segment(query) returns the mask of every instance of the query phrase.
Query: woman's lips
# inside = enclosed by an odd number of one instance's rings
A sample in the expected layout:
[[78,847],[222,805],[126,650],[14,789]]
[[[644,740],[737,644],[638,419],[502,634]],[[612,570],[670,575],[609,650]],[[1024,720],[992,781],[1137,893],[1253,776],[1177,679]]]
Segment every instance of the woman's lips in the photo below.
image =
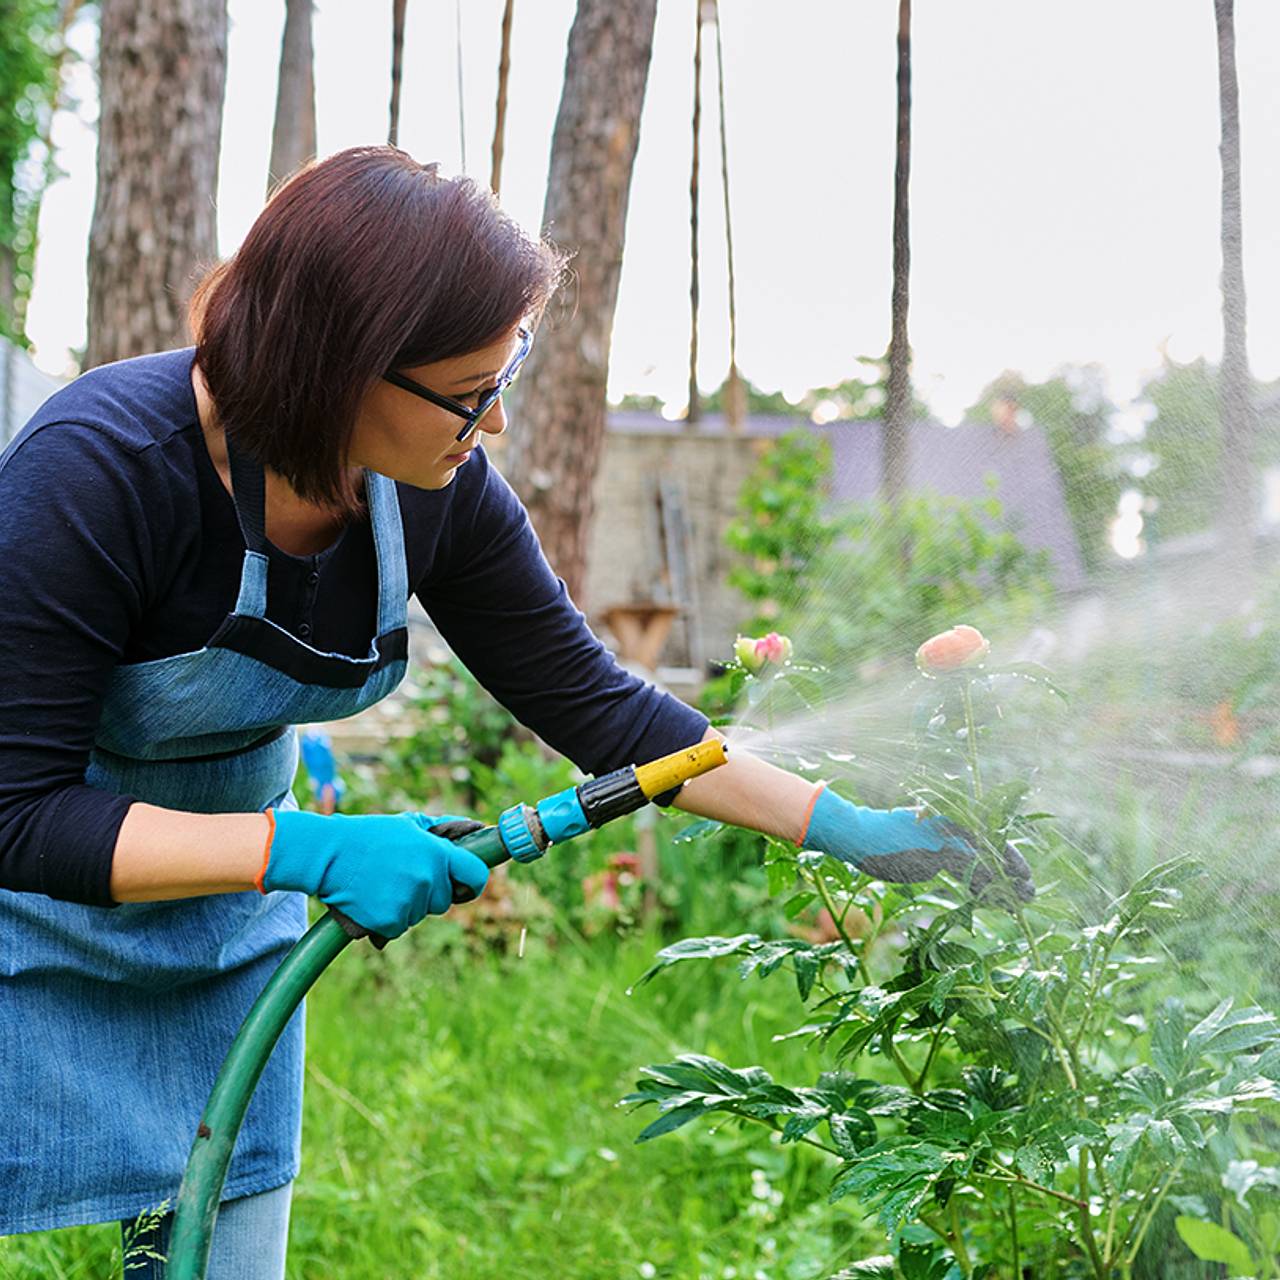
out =
[[458,465],[466,461],[472,451],[468,450],[462,453],[447,455],[444,460],[452,463]]

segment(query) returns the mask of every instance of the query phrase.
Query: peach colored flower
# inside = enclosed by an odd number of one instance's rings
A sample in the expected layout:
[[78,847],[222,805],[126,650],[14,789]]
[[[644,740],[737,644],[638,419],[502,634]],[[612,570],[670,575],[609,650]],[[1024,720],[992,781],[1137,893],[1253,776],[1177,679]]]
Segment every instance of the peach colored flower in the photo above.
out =
[[989,653],[989,643],[976,628],[962,624],[934,636],[922,644],[916,652],[916,663],[920,670],[928,675],[955,670],[965,666],[981,663]]

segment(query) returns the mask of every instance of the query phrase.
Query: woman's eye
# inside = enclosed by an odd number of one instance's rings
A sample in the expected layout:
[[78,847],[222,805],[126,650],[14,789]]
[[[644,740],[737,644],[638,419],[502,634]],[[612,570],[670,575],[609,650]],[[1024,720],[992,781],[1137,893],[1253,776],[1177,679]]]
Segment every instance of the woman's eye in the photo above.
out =
[[467,393],[461,399],[465,402],[470,402],[473,407],[478,406],[481,400],[494,389],[491,387],[483,387]]

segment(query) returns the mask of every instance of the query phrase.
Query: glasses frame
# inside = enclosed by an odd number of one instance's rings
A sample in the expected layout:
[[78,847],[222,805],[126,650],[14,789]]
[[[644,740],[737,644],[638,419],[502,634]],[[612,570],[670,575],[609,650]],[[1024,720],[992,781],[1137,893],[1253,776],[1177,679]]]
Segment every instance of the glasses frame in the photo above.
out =
[[492,387],[485,392],[475,407],[464,405],[459,401],[436,392],[395,370],[389,370],[382,375],[384,380],[466,420],[466,424],[454,439],[459,443],[465,442],[475,431],[480,421],[499,399],[514,380],[531,349],[533,338],[532,329],[522,326],[518,330],[520,344],[513,356]]

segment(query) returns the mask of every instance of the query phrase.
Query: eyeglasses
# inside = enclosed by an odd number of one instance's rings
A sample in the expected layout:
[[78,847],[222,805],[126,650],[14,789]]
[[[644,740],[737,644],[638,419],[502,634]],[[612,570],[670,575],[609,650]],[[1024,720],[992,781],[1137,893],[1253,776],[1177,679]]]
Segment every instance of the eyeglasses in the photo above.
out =
[[474,408],[435,392],[402,374],[393,370],[382,375],[386,381],[464,419],[467,423],[456,437],[458,443],[466,441],[475,431],[480,421],[499,399],[515,378],[531,349],[533,338],[532,330],[522,326],[518,331],[520,345],[509,363],[491,387],[480,392],[480,397]]

